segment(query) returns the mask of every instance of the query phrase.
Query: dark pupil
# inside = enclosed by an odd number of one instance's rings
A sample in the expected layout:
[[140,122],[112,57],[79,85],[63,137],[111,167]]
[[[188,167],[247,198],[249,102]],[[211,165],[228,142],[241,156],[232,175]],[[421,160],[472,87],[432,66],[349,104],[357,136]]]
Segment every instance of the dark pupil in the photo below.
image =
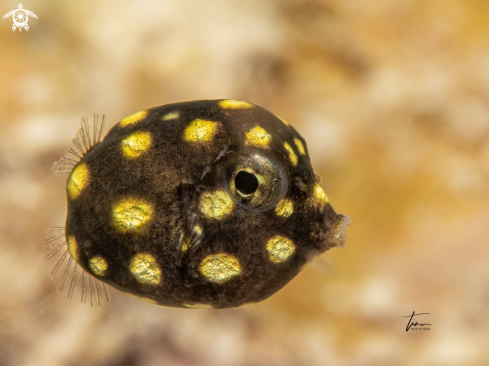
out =
[[253,193],[257,190],[258,186],[258,180],[255,175],[252,174],[245,171],[241,171],[236,175],[235,180],[235,185],[237,190],[243,194],[246,195]]

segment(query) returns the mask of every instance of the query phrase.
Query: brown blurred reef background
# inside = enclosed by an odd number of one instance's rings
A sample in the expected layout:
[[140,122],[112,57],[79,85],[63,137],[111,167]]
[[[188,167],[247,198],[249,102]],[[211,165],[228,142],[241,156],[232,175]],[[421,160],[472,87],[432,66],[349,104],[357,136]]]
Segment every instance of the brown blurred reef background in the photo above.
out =
[[[0,366],[111,365],[117,366],[190,365],[489,365],[489,264],[489,1],[483,0],[253,0],[40,1],[28,0],[22,4],[39,18],[29,18],[29,31],[11,31],[12,18],[0,20]],[[293,124],[307,141],[312,162],[335,209],[352,217],[346,248],[326,252],[276,295],[261,303],[232,310],[188,310],[159,307],[133,299],[112,289],[110,303],[96,310],[57,295],[40,247],[46,228],[63,225],[66,211],[65,178],[51,175],[51,163],[65,154],[79,126],[79,116],[91,112],[107,113],[109,128],[128,114],[150,107],[180,101],[219,98],[243,99],[262,106]],[[414,311],[432,313],[421,319],[432,324],[430,331],[405,331],[405,317]],[[0,15],[17,8],[17,1],[1,1]]]

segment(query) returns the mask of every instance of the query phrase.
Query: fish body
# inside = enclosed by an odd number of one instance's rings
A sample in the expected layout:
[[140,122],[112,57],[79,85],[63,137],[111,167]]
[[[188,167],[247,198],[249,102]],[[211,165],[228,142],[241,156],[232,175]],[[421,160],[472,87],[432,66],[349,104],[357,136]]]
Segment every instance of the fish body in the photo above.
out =
[[73,295],[76,285],[71,278],[88,275],[87,285],[93,279],[93,289],[85,289],[84,293],[105,293],[104,283],[143,300],[164,306],[226,308],[262,301],[283,287],[315,256],[332,247],[342,247],[344,239],[342,235],[350,220],[346,216],[336,214],[313,172],[305,141],[292,126],[261,107],[243,101],[225,100],[205,100],[165,105],[135,113],[115,125],[100,142],[100,126],[85,124],[78,137],[80,161],[62,160],[54,167],[57,171],[71,169],[67,184],[68,212],[63,236],[68,260],[82,269],[77,275],[67,275],[64,281]]

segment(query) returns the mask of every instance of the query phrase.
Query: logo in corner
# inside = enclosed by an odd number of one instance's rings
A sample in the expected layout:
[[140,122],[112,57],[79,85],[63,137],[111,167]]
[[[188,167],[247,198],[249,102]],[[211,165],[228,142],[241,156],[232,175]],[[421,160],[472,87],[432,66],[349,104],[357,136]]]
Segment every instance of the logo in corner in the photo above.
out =
[[14,31],[18,28],[20,32],[23,27],[27,32],[29,29],[29,27],[27,23],[28,21],[29,15],[35,18],[38,18],[33,12],[23,9],[23,5],[19,2],[18,8],[9,12],[5,15],[3,17],[4,19],[8,17],[13,16],[13,20],[14,24],[13,23],[12,30]]
[[408,325],[407,323],[406,330],[407,333],[410,330],[430,330],[431,324],[429,323],[418,323],[418,322],[414,317],[418,316],[427,315],[431,315],[431,313],[420,313],[416,314],[414,310],[411,315],[403,316],[401,317],[404,318],[409,318]]

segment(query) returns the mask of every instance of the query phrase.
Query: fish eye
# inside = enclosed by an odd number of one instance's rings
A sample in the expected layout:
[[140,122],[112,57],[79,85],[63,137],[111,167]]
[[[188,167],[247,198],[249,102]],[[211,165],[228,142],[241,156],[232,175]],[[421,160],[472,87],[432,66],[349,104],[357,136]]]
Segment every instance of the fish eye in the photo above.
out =
[[225,165],[225,173],[226,185],[228,190],[235,201],[242,206],[252,209],[261,211],[269,209],[278,203],[285,195],[287,188],[287,181],[285,172],[278,162],[260,152],[258,152],[253,149],[247,149],[233,156],[230,156]]
[[235,178],[235,186],[238,191],[244,195],[248,195],[253,193],[257,190],[259,183],[257,177],[253,174],[246,171],[239,171]]

